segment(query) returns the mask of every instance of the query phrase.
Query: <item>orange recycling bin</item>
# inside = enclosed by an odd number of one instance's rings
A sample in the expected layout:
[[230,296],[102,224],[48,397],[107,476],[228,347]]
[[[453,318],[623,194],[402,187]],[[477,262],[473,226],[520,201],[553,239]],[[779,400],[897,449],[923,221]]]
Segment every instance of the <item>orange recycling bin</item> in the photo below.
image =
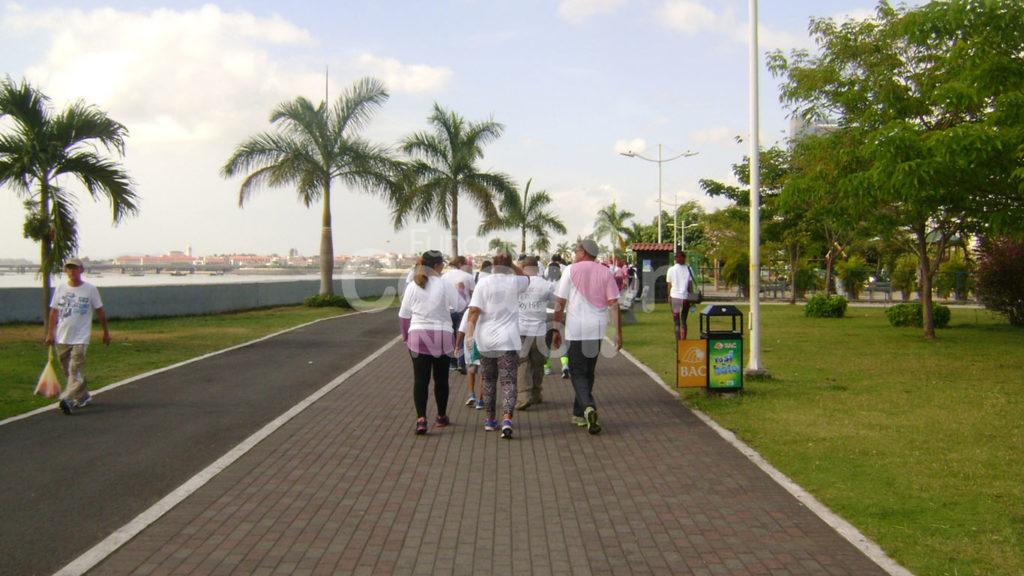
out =
[[681,388],[701,388],[707,385],[707,340],[700,339],[698,340],[677,340],[676,387]]

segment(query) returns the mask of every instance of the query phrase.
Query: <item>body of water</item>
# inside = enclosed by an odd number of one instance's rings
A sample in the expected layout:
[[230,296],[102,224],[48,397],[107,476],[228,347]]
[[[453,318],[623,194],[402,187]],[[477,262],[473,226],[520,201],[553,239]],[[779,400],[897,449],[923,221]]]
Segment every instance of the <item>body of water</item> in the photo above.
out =
[[[87,270],[82,278],[98,287],[176,285],[222,284],[273,282],[306,281],[312,280],[319,281],[319,274],[279,274],[275,275],[247,274],[230,274],[217,275],[201,273],[173,276],[168,273],[156,274],[150,273],[140,276],[117,273],[91,273]],[[34,273],[1,272],[0,277],[0,288],[41,287],[41,279]],[[368,278],[371,276],[340,275],[336,274],[333,279],[356,278]],[[66,282],[66,277],[54,276],[52,281],[54,285],[60,282]]]

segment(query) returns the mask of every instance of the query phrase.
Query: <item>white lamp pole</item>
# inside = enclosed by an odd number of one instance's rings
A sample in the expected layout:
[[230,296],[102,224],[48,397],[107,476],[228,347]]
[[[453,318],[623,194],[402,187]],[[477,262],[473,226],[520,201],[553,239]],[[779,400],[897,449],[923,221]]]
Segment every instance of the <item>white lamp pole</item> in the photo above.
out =
[[667,163],[680,158],[696,156],[697,152],[686,151],[675,156],[665,159],[662,158],[662,145],[658,143],[658,159],[648,158],[636,153],[629,151],[620,153],[621,155],[633,158],[637,158],[658,164],[658,176],[659,180],[658,193],[658,243],[662,243],[662,164]]
[[760,334],[761,330],[759,297],[760,271],[759,245],[760,241],[760,215],[759,211],[760,193],[759,150],[759,88],[758,5],[757,0],[749,0],[750,40],[749,52],[750,116],[750,237],[749,254],[750,352],[745,374],[759,376],[768,374],[761,362]]

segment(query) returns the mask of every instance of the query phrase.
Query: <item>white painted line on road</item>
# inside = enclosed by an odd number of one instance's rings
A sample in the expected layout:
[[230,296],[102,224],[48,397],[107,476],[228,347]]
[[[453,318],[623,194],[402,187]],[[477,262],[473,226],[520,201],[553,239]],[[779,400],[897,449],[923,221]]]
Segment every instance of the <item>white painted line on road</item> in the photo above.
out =
[[[770,464],[755,450],[747,445],[732,432],[722,427],[707,415],[699,410],[687,406],[687,408],[726,441],[746,456],[749,460],[766,473],[777,483],[885,571],[892,576],[914,576],[911,572],[889,557],[882,548],[862,534],[851,524],[833,512],[809,493]],[[679,398],[679,392],[664,382],[660,376],[625,350],[621,350],[622,354],[674,397]]]
[[[323,321],[369,313],[375,313],[387,308],[377,309],[357,312],[319,319],[296,326],[256,339],[167,366],[131,377],[90,392],[94,396],[133,382],[215,356],[249,346],[292,331],[300,329]],[[0,420],[0,427],[41,413],[58,410],[56,402],[45,406],[25,413]]]
[[91,569],[163,515],[196,491],[270,435],[294,417],[372,362],[402,339],[398,336],[369,356],[312,394],[249,437],[128,523],[117,530],[105,539],[55,573],[55,576],[79,576]]

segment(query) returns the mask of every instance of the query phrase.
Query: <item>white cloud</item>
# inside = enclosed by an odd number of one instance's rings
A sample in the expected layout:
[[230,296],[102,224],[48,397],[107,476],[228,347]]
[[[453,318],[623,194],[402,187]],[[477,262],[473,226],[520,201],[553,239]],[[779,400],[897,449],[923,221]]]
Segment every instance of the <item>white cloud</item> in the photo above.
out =
[[622,154],[629,153],[642,154],[647,148],[646,140],[639,138],[635,138],[630,140],[618,140],[612,149],[617,153]]
[[743,131],[725,127],[713,127],[704,129],[697,130],[690,133],[689,139],[696,144],[703,144],[722,145],[735,144],[735,137]]
[[574,23],[578,23],[589,17],[597,15],[611,13],[626,2],[626,0],[560,0],[558,10],[561,17],[570,22]]
[[444,67],[436,67],[419,64],[404,64],[396,59],[379,57],[364,52],[357,59],[359,67],[368,73],[381,79],[392,92],[400,92],[415,93],[436,91],[446,86],[454,73],[448,68]]
[[[691,35],[709,33],[722,35],[738,43],[747,43],[749,38],[749,22],[739,20],[735,10],[730,7],[718,13],[699,0],[666,0],[657,13],[663,26]],[[758,29],[758,45],[763,50],[779,49],[784,50],[807,47],[810,43],[806,35],[800,36],[784,31],[776,30],[760,22]]]
[[[253,121],[264,122],[273,106],[300,93],[315,99],[323,93],[323,74],[320,62],[304,65],[303,60],[281,55],[276,48],[304,48],[317,44],[309,32],[277,16],[260,17],[244,12],[226,12],[211,4],[198,9],[181,11],[162,9],[145,12],[120,11],[108,8],[86,11],[79,10],[9,11],[2,17],[5,30],[49,36],[49,48],[43,59],[26,70],[26,77],[59,103],[80,99],[98,106],[129,127],[133,144],[143,142],[191,142],[223,139],[232,142],[253,131]],[[342,69],[341,80],[331,76],[332,94],[354,77],[370,74],[380,77],[393,92],[419,92],[439,90],[452,78],[451,69],[406,63],[364,52],[330,69]]]
[[692,34],[707,30],[712,30],[719,26],[720,17],[711,10],[699,2],[691,0],[669,0],[663,4],[658,14],[664,25],[670,28]]
[[876,13],[874,9],[862,8],[839,13],[832,16],[832,19],[840,22],[850,20],[868,20],[876,18]]

